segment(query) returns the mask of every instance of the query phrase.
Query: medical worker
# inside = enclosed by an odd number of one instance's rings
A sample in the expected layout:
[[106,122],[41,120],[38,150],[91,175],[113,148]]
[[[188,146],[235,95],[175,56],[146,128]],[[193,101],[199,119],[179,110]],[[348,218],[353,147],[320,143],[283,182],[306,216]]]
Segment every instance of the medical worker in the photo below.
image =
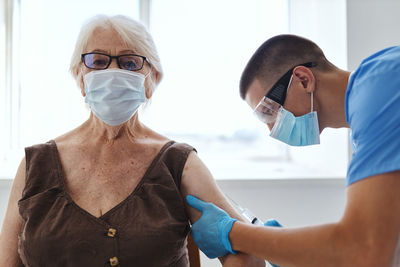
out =
[[[187,202],[202,213],[202,217],[192,225],[192,233],[196,243],[208,256],[215,257],[230,253],[244,252],[264,258],[281,266],[316,266],[321,267],[338,266],[400,266],[400,99],[400,47],[391,47],[380,51],[365,59],[355,71],[351,73],[338,68],[327,60],[322,50],[313,42],[304,38],[292,35],[280,35],[267,40],[253,55],[243,72],[240,83],[240,94],[253,110],[257,117],[270,128],[272,137],[292,146],[306,146],[320,143],[319,135],[326,127],[337,128],[347,127],[351,129],[351,142],[353,153],[347,174],[347,204],[342,218],[337,222],[322,225],[299,228],[283,228],[249,225],[235,220],[213,204],[204,202],[193,196],[187,196]],[[266,206],[274,203],[265,203]]]

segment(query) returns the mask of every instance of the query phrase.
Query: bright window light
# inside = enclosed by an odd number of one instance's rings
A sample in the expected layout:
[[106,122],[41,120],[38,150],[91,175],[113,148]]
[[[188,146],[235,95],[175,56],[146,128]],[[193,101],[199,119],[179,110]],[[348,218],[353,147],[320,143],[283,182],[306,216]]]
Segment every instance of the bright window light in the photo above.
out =
[[[197,149],[198,153],[217,179],[344,177],[347,164],[347,132],[332,134],[329,130],[321,136],[322,145],[298,149],[291,148],[269,137],[269,129],[254,117],[251,110],[239,95],[239,80],[246,63],[258,47],[267,39],[277,34],[293,32],[291,17],[297,18],[290,12],[290,0],[220,0],[216,1],[210,0],[151,0],[149,28],[158,49],[165,75],[148,106],[140,112],[140,118],[146,125],[176,141],[189,143]],[[51,0],[20,0],[20,41],[18,45],[20,53],[19,67],[21,92],[18,107],[20,111],[17,121],[20,129],[18,159],[6,166],[12,166],[10,173],[14,174],[18,163],[23,155],[23,147],[45,142],[77,127],[87,119],[89,114],[77,85],[68,71],[70,60],[80,28],[87,19],[97,14],[122,14],[140,20],[139,0],[116,0],[112,1],[84,0],[55,1]],[[322,41],[329,37],[327,33],[317,36]],[[315,32],[304,32],[312,36]],[[328,50],[335,49],[333,43]],[[338,15],[332,11],[332,17]]]

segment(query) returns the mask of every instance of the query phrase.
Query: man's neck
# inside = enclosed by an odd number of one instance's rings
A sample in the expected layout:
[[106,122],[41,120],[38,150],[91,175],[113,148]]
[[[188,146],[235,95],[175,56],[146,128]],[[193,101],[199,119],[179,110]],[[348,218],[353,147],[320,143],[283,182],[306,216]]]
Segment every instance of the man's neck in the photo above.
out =
[[350,128],[346,120],[345,109],[345,96],[347,88],[350,72],[345,71],[338,69],[337,70],[323,74],[321,76],[320,82],[319,86],[321,89],[318,95],[319,101],[319,114],[318,114],[321,132],[325,128],[329,127],[332,128],[344,128],[342,127]]

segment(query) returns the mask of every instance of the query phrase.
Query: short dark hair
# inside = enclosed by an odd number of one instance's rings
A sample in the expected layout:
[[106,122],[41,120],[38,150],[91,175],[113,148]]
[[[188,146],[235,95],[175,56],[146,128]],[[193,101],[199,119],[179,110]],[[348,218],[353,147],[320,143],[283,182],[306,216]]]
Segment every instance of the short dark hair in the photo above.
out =
[[277,80],[286,72],[291,68],[299,64],[307,62],[316,62],[318,70],[326,70],[335,67],[326,58],[320,47],[310,40],[296,35],[285,34],[273,37],[264,42],[253,55],[247,64],[242,74],[240,82],[240,95],[242,99],[245,99],[250,84],[257,78],[263,81]]

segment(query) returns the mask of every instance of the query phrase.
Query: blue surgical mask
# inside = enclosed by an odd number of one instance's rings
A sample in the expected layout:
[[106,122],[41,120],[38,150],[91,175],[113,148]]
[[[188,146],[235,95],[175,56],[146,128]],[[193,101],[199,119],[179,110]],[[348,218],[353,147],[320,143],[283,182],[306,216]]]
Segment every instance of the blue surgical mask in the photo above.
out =
[[136,112],[141,104],[145,102],[145,90],[144,83],[146,76],[133,71],[118,69],[108,69],[106,70],[99,70],[90,72],[84,76],[85,92],[86,93],[85,102],[88,103],[95,116],[110,126],[115,126],[123,124],[131,118]]
[[320,143],[320,136],[317,112],[313,110],[313,93],[311,93],[311,112],[299,117],[295,117],[291,112],[285,109],[281,106],[278,112],[276,120],[274,126],[271,131],[270,136],[292,146],[304,146],[318,144]]

